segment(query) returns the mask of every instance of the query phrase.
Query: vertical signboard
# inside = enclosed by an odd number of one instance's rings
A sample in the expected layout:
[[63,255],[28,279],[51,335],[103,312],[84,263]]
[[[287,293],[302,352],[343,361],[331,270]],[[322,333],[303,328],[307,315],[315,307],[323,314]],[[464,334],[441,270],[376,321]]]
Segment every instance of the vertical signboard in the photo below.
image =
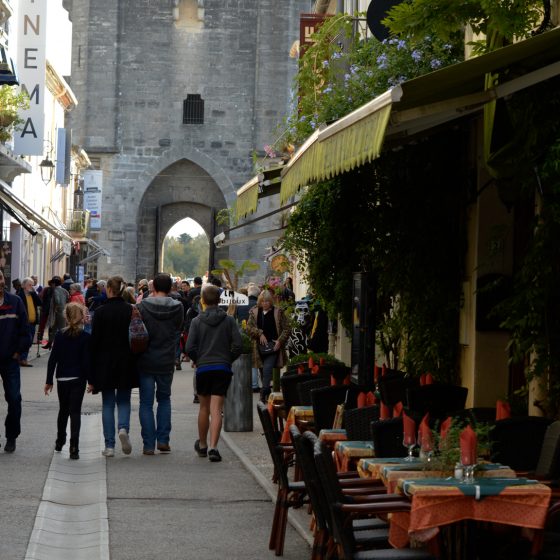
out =
[[315,42],[312,36],[318,29],[325,19],[331,16],[313,13],[313,14],[301,13],[300,16],[300,58],[304,55],[307,48]]
[[102,190],[103,172],[100,170],[87,170],[82,173],[84,182],[84,209],[90,211],[90,230],[97,230],[101,229]]
[[14,152],[19,155],[43,155],[44,136],[44,100],[46,68],[46,12],[47,0],[19,0],[18,11],[18,49],[17,54],[19,78],[22,90],[27,92],[30,98],[30,106],[28,110],[20,111],[20,116],[24,122],[14,133]]

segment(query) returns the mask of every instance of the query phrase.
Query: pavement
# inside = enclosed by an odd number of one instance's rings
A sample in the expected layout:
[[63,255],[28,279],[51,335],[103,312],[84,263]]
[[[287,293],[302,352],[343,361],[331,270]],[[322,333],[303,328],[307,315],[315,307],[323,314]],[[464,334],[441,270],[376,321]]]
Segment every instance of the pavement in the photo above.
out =
[[[131,430],[132,454],[125,457],[118,448],[114,458],[103,459],[106,466],[106,496],[109,532],[109,557],[113,560],[151,559],[182,560],[194,558],[259,560],[275,557],[268,544],[277,487],[271,483],[273,467],[254,407],[254,428],[252,432],[224,433],[220,448],[223,459],[222,463],[212,463],[197,456],[194,451],[198,405],[192,403],[192,370],[189,364],[183,364],[183,370],[176,372],[173,383],[171,454],[141,455],[142,444],[138,419],[138,393],[134,390],[132,398]],[[43,350],[38,358],[34,347],[31,354],[33,368],[21,368],[23,406],[22,429],[15,454],[7,454],[0,450],[0,560],[22,560],[26,557],[40,503],[49,485],[48,479],[51,463],[60,462],[62,456],[53,454],[58,403],[55,391],[48,397],[43,394],[48,352]],[[309,526],[310,518],[304,508],[291,513],[286,535],[284,559],[301,560],[309,558],[311,537]],[[101,411],[100,395],[85,395],[82,411],[84,415],[98,415]],[[5,415],[5,402],[0,400],[0,419]],[[76,484],[78,493],[86,493],[85,485]],[[92,560],[100,559],[101,555],[91,555]],[[51,558],[62,559],[62,554]]]

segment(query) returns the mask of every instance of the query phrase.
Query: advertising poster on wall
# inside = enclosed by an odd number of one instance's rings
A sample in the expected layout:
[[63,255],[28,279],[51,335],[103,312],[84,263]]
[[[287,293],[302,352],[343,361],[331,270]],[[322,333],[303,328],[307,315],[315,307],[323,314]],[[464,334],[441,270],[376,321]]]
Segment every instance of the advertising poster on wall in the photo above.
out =
[[2,241],[0,244],[0,269],[4,276],[6,288],[9,292],[11,284],[11,275],[12,243],[9,241]]
[[102,191],[103,173],[101,170],[87,170],[83,172],[84,186],[84,208],[90,212],[90,230],[100,230],[101,228]]

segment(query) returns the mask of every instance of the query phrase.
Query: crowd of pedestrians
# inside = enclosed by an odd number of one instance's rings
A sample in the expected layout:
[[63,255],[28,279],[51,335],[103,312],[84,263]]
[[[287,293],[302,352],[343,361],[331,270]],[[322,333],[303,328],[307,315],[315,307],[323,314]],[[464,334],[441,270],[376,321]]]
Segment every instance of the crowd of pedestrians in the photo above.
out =
[[[38,327],[37,343],[50,350],[44,391],[47,396],[52,393],[55,378],[59,403],[55,451],[61,451],[67,441],[67,425],[70,421],[69,455],[72,460],[79,459],[79,441],[81,406],[86,391],[101,395],[104,457],[114,457],[117,440],[124,455],[133,452],[130,438],[131,392],[136,387],[139,392],[139,416],[144,456],[171,452],[170,435],[172,427],[171,398],[173,377],[183,361],[190,361],[194,371],[194,402],[199,403],[198,438],[194,444],[196,454],[213,462],[221,461],[218,444],[221,431],[224,400],[232,378],[232,364],[243,351],[240,324],[246,324],[245,331],[252,341],[254,374],[253,388],[261,381],[261,399],[268,399],[273,368],[282,366],[286,359],[284,348],[290,331],[284,311],[276,306],[271,293],[252,284],[241,290],[249,297],[249,305],[238,307],[236,317],[227,314],[224,306],[220,306],[221,282],[215,277],[205,284],[201,277],[195,277],[191,286],[187,280],[176,279],[165,273],[156,274],[153,279],[141,279],[135,288],[119,276],[113,276],[106,281],[90,279],[83,284],[74,282],[69,274],[53,277],[43,289],[34,276],[13,284],[17,294],[8,293],[3,275],[0,270],[0,369],[7,405],[5,453],[15,451],[21,416],[20,367],[32,367],[27,358]],[[148,343],[140,353],[134,353],[131,343],[133,316],[139,314]]]

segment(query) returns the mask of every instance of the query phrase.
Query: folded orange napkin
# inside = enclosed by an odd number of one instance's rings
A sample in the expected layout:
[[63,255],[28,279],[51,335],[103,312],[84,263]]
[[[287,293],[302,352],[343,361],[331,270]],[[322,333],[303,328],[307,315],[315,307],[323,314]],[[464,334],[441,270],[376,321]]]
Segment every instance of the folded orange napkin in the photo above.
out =
[[393,417],[400,417],[403,411],[403,407],[402,402],[398,402],[393,408]]
[[453,418],[449,417],[448,418],[444,420],[441,424],[440,429],[440,438],[442,442],[446,439],[452,423],[452,419]]
[[378,364],[374,364],[374,382],[377,383],[379,374],[379,369],[377,365]]
[[367,406],[371,406],[376,404],[377,400],[377,399],[375,395],[372,391],[369,391],[366,396],[366,400]]
[[315,364],[313,359],[311,356],[308,361],[308,365],[309,369],[311,369],[313,368]]
[[423,451],[433,451],[433,437],[432,432],[429,426],[429,412],[423,418],[420,424],[419,429],[419,440],[420,446]]
[[314,375],[318,375],[319,371],[320,371],[320,367],[318,365],[314,365],[311,369],[311,374]]
[[460,434],[460,441],[461,461],[463,465],[472,465],[476,464],[477,456],[477,435],[469,424]]
[[434,383],[433,377],[431,373],[427,373],[425,379],[425,384],[428,385],[433,384],[433,381]]
[[361,392],[358,394],[357,401],[357,408],[362,408],[366,406],[367,402],[367,396],[365,392]]
[[506,419],[511,417],[511,409],[510,404],[506,402],[498,399],[496,406],[496,420],[501,420]]
[[424,373],[420,375],[420,385],[422,386],[426,384],[426,374]]
[[337,382],[334,376],[331,375],[330,378],[330,385],[332,386],[336,386],[337,384]]
[[325,358],[321,357],[319,361],[319,365],[323,366],[324,364],[325,366]]
[[390,419],[391,417],[390,409],[385,403],[381,402],[380,409],[380,419],[383,420]]
[[299,374],[303,374],[305,371],[305,369],[303,365],[299,365],[298,368],[297,373]]
[[403,432],[404,430],[403,443],[406,445],[413,445],[416,441],[416,425],[415,421],[411,418],[403,411],[402,415],[403,419]]

